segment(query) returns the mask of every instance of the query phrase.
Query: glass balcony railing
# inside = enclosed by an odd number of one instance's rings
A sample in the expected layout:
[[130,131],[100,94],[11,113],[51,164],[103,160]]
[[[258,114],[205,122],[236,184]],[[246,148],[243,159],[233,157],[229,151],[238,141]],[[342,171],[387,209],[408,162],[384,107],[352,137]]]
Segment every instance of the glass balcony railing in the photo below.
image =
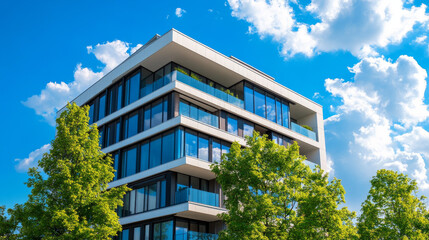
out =
[[190,201],[208,205],[213,206],[219,207],[219,194],[209,192],[191,188],[185,188],[175,192],[175,203],[177,204]]
[[[180,115],[186,116],[201,122],[212,126],[216,128],[219,128],[219,120],[218,116],[197,108],[193,106],[186,105],[182,103],[179,111]],[[190,109],[190,111],[187,110]]]
[[316,133],[305,128],[293,122],[291,122],[291,130],[303,135],[312,139],[316,141],[317,141],[316,137]]
[[206,233],[191,231],[186,231],[188,232],[178,233],[176,231],[176,240],[214,240],[218,239],[218,234]]
[[209,94],[241,108],[244,108],[244,101],[236,97],[225,92],[215,88],[207,84],[201,82],[185,74],[178,71],[173,71],[172,74],[173,78],[178,81],[182,82],[199,90]]

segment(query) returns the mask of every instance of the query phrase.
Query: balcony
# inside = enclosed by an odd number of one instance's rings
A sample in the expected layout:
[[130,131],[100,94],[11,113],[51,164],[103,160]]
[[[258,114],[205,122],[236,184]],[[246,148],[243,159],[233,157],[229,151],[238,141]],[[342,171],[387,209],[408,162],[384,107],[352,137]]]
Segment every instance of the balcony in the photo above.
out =
[[214,240],[218,239],[218,234],[204,233],[192,231],[188,231],[187,233],[179,234],[176,233],[176,240]]
[[173,79],[182,82],[199,90],[218,98],[222,100],[237,106],[241,108],[244,108],[244,101],[236,97],[225,92],[215,88],[207,84],[201,82],[185,74],[178,71],[173,71],[172,73]]
[[196,189],[192,188],[185,188],[175,192],[175,203],[178,204],[185,202],[194,202],[212,206],[219,207],[219,194],[209,192]]
[[188,104],[181,101],[180,104],[179,114],[193,119],[212,126],[216,128],[219,128],[219,117],[213,114],[196,107]]
[[314,140],[317,141],[316,134],[316,133],[305,128],[293,122],[291,122],[291,130],[305,136]]

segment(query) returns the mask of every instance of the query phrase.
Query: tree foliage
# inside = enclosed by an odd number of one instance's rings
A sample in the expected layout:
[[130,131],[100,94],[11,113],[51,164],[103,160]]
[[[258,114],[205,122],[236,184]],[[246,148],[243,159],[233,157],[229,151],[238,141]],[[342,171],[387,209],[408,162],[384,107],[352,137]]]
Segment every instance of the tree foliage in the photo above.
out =
[[356,231],[352,223],[355,213],[350,212],[346,208],[338,209],[338,205],[344,202],[344,190],[339,180],[335,179],[329,183],[327,176],[319,169],[312,170],[304,163],[305,157],[299,155],[299,148],[296,142],[287,148],[274,143],[265,136],[260,137],[256,131],[253,137],[247,137],[247,148],[242,148],[237,142],[233,143],[228,154],[224,155],[221,163],[212,165],[212,170],[217,176],[217,180],[220,184],[226,197],[225,204],[228,212],[220,216],[225,222],[228,228],[220,233],[220,239],[348,239],[356,236]]
[[15,239],[15,231],[17,227],[17,224],[14,219],[13,216],[8,218],[5,213],[5,209],[7,209],[3,206],[0,206],[0,240],[10,240]]
[[32,189],[27,202],[21,205],[16,205],[11,214],[19,223],[19,239],[109,239],[122,229],[115,209],[123,204],[122,199],[128,188],[124,186],[107,190],[108,184],[114,177],[114,171],[111,157],[101,152],[99,144],[99,134],[96,124],[88,125],[89,119],[88,115],[89,107],[78,107],[75,103],[67,105],[67,110],[57,119],[56,138],[51,142],[52,148],[49,153],[45,154],[38,164],[43,172],[35,168],[29,170],[29,179],[26,185]]
[[382,169],[377,171],[376,175],[371,181],[371,188],[367,197],[362,206],[361,215],[358,219],[358,231],[363,239],[429,239],[429,214],[423,201],[425,197],[417,197],[417,183],[403,174],[399,174],[394,171]]

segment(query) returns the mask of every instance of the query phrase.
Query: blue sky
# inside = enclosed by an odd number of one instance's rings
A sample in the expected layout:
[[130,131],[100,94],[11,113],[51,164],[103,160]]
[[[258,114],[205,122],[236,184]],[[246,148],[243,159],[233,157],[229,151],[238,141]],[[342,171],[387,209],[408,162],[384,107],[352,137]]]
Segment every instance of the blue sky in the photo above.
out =
[[369,181],[378,168],[388,168],[406,173],[419,183],[421,194],[429,195],[428,163],[429,159],[429,120],[427,81],[429,45],[429,13],[423,1],[399,0],[276,0],[268,1],[246,0],[214,1],[151,1],[110,1],[46,1],[42,2],[2,1],[0,5],[1,52],[0,73],[3,89],[0,99],[2,114],[0,122],[3,127],[0,141],[0,179],[1,185],[0,204],[9,207],[26,200],[29,190],[24,183],[27,179],[26,168],[34,165],[44,152],[48,150],[50,141],[54,138],[53,115],[66,102],[110,70],[156,33],[163,34],[173,27],[227,56],[232,55],[265,72],[287,87],[323,105],[324,111],[327,153],[331,168],[331,175],[341,179],[346,191],[347,206],[357,211],[369,189]]

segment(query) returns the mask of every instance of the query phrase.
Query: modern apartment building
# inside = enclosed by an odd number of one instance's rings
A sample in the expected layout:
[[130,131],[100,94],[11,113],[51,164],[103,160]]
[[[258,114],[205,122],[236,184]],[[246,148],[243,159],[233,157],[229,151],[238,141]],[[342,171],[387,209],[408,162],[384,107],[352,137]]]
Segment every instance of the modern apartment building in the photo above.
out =
[[[112,155],[117,173],[109,188],[125,184],[134,189],[125,196],[124,207],[118,210],[123,230],[117,239],[154,239],[216,239],[217,233],[225,227],[216,215],[224,212],[222,192],[210,168],[211,163],[220,162],[222,153],[227,153],[232,142],[236,141],[245,146],[244,136],[249,135],[255,130],[267,135],[279,144],[285,145],[297,140],[302,155],[306,156],[309,162],[326,168],[326,159],[322,107],[276,82],[273,78],[233,57],[227,57],[173,29],[161,36],[157,35],[113,70],[77,97],[74,102],[79,105],[89,105],[91,122],[98,125],[100,132],[100,143],[103,151]],[[314,131],[306,130],[302,125],[310,126]]]

